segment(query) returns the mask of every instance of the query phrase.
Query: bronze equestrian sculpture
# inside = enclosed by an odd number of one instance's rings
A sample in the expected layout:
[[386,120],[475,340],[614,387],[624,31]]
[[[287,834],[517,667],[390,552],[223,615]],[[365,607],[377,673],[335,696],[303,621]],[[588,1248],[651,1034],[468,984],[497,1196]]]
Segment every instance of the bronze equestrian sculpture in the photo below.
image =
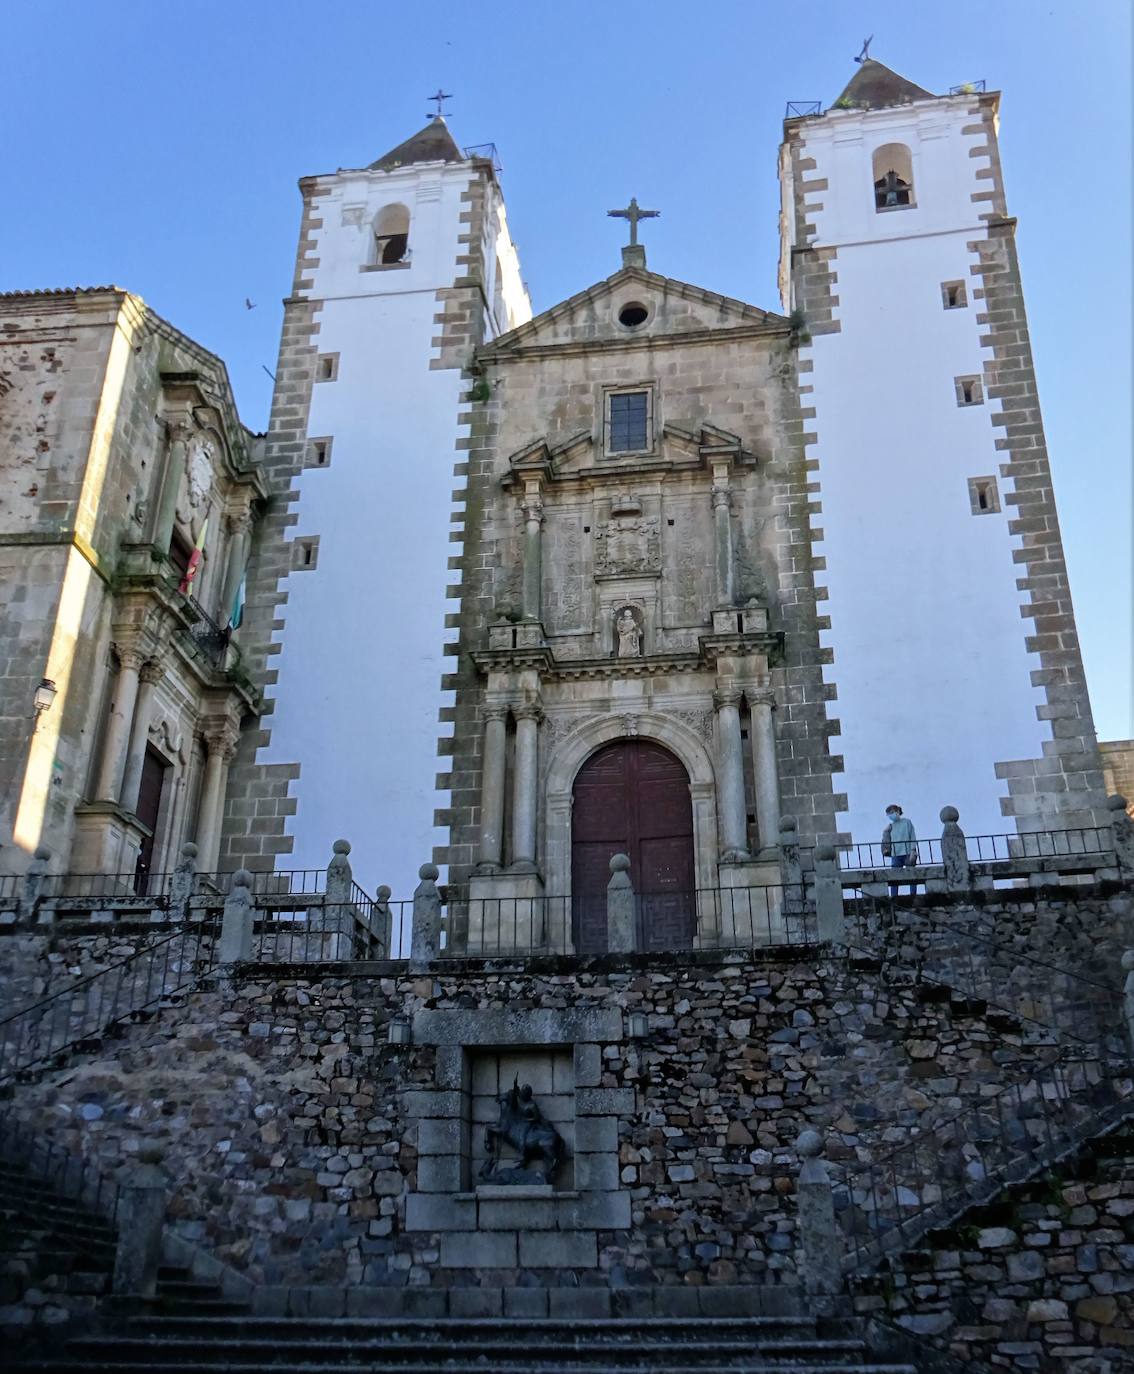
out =
[[[555,1127],[545,1120],[529,1083],[520,1088],[517,1075],[511,1089],[497,1097],[500,1113],[498,1124],[485,1127],[485,1142],[489,1157],[478,1174],[481,1180],[502,1185],[525,1184],[550,1184],[552,1176],[566,1154],[565,1143]],[[519,1164],[514,1168],[498,1171],[502,1141],[511,1146],[519,1155]]]

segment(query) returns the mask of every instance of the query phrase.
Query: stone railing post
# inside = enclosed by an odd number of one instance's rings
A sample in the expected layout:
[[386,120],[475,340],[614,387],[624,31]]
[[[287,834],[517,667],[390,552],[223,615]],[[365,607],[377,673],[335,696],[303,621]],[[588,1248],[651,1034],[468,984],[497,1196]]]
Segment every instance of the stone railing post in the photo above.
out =
[[191,916],[191,903],[196,887],[196,859],[199,847],[188,841],[181,847],[181,856],[173,871],[170,890],[170,917],[172,921],[188,922]]
[[35,850],[34,856],[25,873],[19,899],[19,922],[23,925],[32,925],[36,920],[51,852],[48,848],[41,846]]
[[836,1296],[842,1289],[841,1255],[842,1244],[836,1221],[832,1186],[826,1163],[822,1158],[825,1148],[824,1138],[816,1130],[804,1130],[798,1138],[796,1148],[802,1162],[797,1185],[797,1200],[801,1256],[800,1265],[805,1291],[810,1297]]
[[968,891],[972,885],[972,872],[968,857],[965,835],[958,823],[959,813],[955,807],[945,805],[940,812],[940,819],[943,824],[941,840],[941,849],[944,879],[948,891]]
[[823,844],[815,849],[815,873],[814,888],[818,938],[822,941],[829,941],[841,944],[845,942],[845,922],[841,879],[835,847]]
[[353,924],[350,912],[353,883],[353,875],[348,856],[351,851],[351,844],[343,838],[333,842],[333,854],[326,871],[323,930],[330,938],[331,948],[323,951],[324,957],[335,958],[349,957],[352,952]]
[[1123,1017],[1130,1044],[1130,1054],[1134,1060],[1134,949],[1129,949],[1122,956],[1121,965],[1126,974],[1123,995]]
[[802,869],[799,850],[796,818],[792,816],[784,816],[780,818],[779,835],[781,881],[786,888],[794,888],[803,883]]
[[115,1254],[112,1287],[114,1293],[153,1297],[155,1291],[166,1208],[168,1179],[160,1166],[162,1155],[158,1146],[147,1146],[140,1151],[138,1164],[132,1167],[127,1179],[119,1184],[117,1215],[118,1240]]
[[439,872],[438,866],[427,862],[419,868],[420,882],[413,895],[413,912],[410,959],[411,965],[426,966],[439,956],[441,921],[441,896],[436,883]]
[[1127,799],[1118,794],[1108,796],[1107,805],[1111,813],[1111,825],[1114,847],[1120,872],[1125,875],[1134,874],[1134,821],[1127,813]]
[[610,860],[609,866],[611,875],[607,889],[607,950],[613,953],[634,952],[636,945],[635,898],[629,871],[631,862],[626,854],[616,853]]
[[224,904],[221,933],[217,951],[217,965],[228,965],[251,960],[253,944],[252,874],[248,870],[240,869],[233,875],[231,888]]

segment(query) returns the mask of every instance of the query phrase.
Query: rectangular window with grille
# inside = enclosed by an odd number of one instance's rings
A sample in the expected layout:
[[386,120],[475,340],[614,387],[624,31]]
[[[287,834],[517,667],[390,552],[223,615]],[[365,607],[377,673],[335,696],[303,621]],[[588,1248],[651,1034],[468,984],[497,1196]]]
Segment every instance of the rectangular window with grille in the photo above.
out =
[[649,393],[644,390],[609,393],[607,400],[608,407],[607,426],[607,449],[608,453],[635,452],[645,450],[651,447]]

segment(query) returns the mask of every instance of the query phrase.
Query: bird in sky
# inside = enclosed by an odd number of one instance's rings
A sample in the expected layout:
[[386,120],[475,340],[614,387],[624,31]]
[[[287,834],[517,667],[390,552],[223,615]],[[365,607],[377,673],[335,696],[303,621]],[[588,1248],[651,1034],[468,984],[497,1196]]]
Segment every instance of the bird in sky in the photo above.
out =
[[256,306],[247,296],[245,299],[245,305],[248,310],[256,309]]

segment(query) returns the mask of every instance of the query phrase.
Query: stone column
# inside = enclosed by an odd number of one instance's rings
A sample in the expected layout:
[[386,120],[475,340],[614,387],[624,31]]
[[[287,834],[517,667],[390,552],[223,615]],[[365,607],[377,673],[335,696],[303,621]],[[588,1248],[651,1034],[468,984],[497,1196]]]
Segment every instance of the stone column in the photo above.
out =
[[247,961],[252,957],[253,944],[252,875],[248,870],[242,869],[233,874],[231,887],[224,904],[221,933],[217,948],[217,963],[222,966]]
[[802,1162],[797,1185],[797,1200],[801,1258],[800,1269],[806,1294],[811,1297],[825,1297],[837,1295],[842,1289],[841,1259],[843,1244],[836,1221],[832,1184],[822,1155],[826,1147],[822,1136],[815,1130],[805,1130],[799,1135],[796,1148]]
[[966,839],[959,825],[959,811],[951,806],[945,806],[939,813],[943,828],[941,840],[941,852],[944,877],[947,889],[951,891],[966,891],[972,887],[972,872],[968,857]]
[[499,870],[502,860],[505,783],[506,708],[502,706],[489,706],[484,711],[485,726],[482,765],[481,810],[481,834],[478,872],[494,873]]
[[714,478],[714,483],[711,494],[714,520],[714,551],[716,604],[721,607],[731,606],[733,602],[733,563],[730,512],[730,496],[726,477],[718,474]]
[[607,947],[609,952],[633,952],[636,947],[635,897],[629,872],[630,860],[627,855],[619,853],[612,856],[609,865],[611,875],[607,889]]
[[439,954],[441,926],[441,896],[436,884],[439,871],[436,865],[428,863],[421,866],[419,870],[420,882],[414,893],[411,938],[411,966],[427,966]]
[[120,801],[124,810],[133,813],[137,807],[155,691],[164,674],[161,664],[154,660],[149,660],[142,667],[140,673],[140,684],[137,692],[132,726],[120,797]]
[[190,920],[192,901],[196,887],[196,858],[199,850],[195,844],[188,842],[181,846],[181,856],[173,872],[170,894],[170,912],[172,918],[183,922]]
[[36,918],[51,855],[51,851],[44,846],[39,846],[35,851],[34,856],[25,873],[19,900],[19,921],[25,925],[32,925]]
[[198,824],[198,845],[202,871],[209,873],[216,872],[229,765],[236,751],[236,740],[228,728],[206,735],[207,753]]
[[1121,961],[1121,967],[1125,974],[1123,989],[1123,1017],[1129,1041],[1129,1053],[1134,1061],[1134,949],[1130,949],[1124,952]]
[[543,713],[537,705],[523,704],[513,707],[516,729],[512,827],[512,868],[522,871],[535,872],[536,832],[536,808],[538,749],[538,726]]
[[170,423],[166,462],[158,511],[154,524],[153,544],[163,554],[169,554],[176,517],[176,507],[182,479],[185,471],[189,426],[183,421]]
[[152,1297],[155,1291],[167,1197],[168,1180],[160,1165],[162,1154],[158,1146],[145,1146],[139,1153],[139,1163],[127,1167],[129,1173],[119,1182],[117,1220],[118,1238],[113,1268],[112,1290],[115,1294]]
[[543,507],[537,493],[526,501],[523,507],[525,522],[525,536],[523,562],[522,612],[525,619],[538,621],[541,617],[541,592],[542,566],[541,529],[543,522]]
[[139,689],[139,674],[144,660],[141,652],[134,648],[118,647],[117,651],[120,667],[106,729],[96,795],[97,800],[118,804],[122,791],[123,776],[126,766],[128,741]]
[[828,845],[819,845],[814,852],[815,871],[814,890],[818,937],[821,941],[845,944],[846,934],[841,877],[835,847]]
[[780,803],[773,708],[775,701],[774,693],[769,687],[747,691],[752,731],[752,748],[759,843],[763,849],[773,848],[779,841],[780,823]]
[[222,594],[220,620],[223,627],[228,625],[238,588],[248,560],[251,536],[252,517],[248,509],[230,516],[231,536],[227,554]]
[[742,749],[739,709],[741,693],[734,688],[721,688],[714,693],[714,703],[717,713],[718,755],[718,789],[720,801],[720,820],[722,859],[726,861],[743,861],[749,857],[746,846],[746,819]]
[[1120,872],[1125,876],[1134,873],[1134,823],[1126,812],[1127,799],[1116,793],[1107,798],[1107,807],[1110,813],[1112,832],[1112,839]]

